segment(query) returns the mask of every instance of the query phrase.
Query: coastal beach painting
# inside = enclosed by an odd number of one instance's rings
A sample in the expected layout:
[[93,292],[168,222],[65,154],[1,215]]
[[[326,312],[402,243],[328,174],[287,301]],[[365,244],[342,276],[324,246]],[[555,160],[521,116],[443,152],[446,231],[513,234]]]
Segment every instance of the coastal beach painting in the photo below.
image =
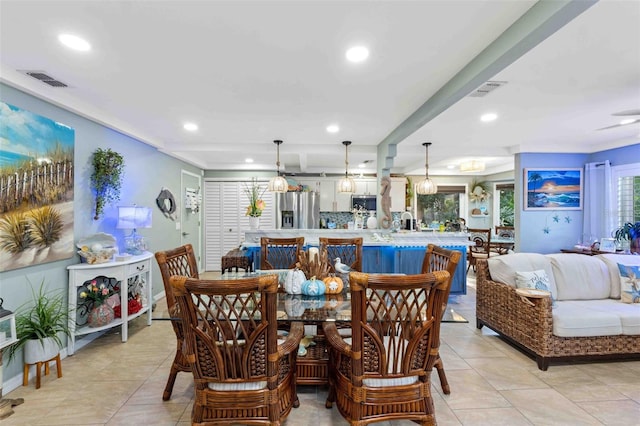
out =
[[524,204],[524,210],[581,210],[582,206],[583,176],[581,168],[565,168],[561,169],[524,169],[524,185],[526,185]]
[[526,186],[524,205],[524,210],[582,210],[582,169],[524,169],[524,183]]
[[73,240],[74,160],[75,133],[73,128],[45,117],[0,101],[0,272],[70,258],[76,253]]

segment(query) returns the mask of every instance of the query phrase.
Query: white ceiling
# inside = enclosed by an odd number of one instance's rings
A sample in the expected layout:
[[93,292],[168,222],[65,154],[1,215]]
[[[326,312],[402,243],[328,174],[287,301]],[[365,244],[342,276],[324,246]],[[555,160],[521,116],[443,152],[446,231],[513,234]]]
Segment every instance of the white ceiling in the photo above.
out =
[[[434,142],[429,150],[430,174],[459,174],[458,169],[447,169],[469,158],[487,161],[485,174],[513,169],[514,152],[594,152],[640,142],[640,122],[607,130],[595,130],[618,123],[622,118],[610,114],[640,108],[640,1],[603,0],[593,5],[587,1],[561,2],[457,0],[389,1],[326,1],[322,0],[276,1],[1,1],[0,6],[0,81],[40,97],[123,132],[204,169],[233,170],[275,170],[275,139],[282,139],[281,160],[286,173],[344,173],[344,140],[351,140],[350,171],[363,160],[371,160],[364,172],[376,172],[378,144],[384,156],[396,156],[382,167],[390,167],[392,173],[424,174],[424,141]],[[91,42],[92,50],[83,54],[66,49],[56,39],[63,32],[79,35]],[[343,53],[353,44],[366,44],[372,52],[368,61],[358,64],[347,63]],[[40,70],[71,86],[56,89],[23,74],[22,70]],[[465,97],[485,80],[507,81],[506,85],[482,98]],[[498,121],[482,124],[478,117],[489,110],[500,115]],[[188,120],[200,125],[196,133],[186,132],[181,126]],[[326,126],[335,122],[342,128],[338,134],[326,133]],[[244,163],[246,157],[255,159],[252,165]],[[539,16],[551,17],[543,23]]]

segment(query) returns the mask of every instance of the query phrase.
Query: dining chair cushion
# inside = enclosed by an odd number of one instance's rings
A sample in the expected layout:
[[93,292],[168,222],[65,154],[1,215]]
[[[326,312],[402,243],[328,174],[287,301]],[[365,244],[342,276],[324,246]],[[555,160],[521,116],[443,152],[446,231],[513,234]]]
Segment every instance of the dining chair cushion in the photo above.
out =
[[207,385],[209,389],[217,391],[247,391],[265,389],[267,386],[267,381],[257,381],[255,382],[229,383],[223,383],[209,382]]

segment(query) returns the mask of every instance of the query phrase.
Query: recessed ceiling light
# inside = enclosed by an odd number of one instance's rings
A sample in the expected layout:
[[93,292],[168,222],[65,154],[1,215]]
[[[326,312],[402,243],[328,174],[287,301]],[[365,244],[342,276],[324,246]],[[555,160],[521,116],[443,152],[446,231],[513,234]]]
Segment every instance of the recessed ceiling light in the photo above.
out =
[[193,123],[185,123],[183,126],[184,129],[188,131],[194,132],[198,130],[198,128],[197,124]]
[[339,126],[334,124],[327,126],[326,130],[330,133],[337,133],[339,130]]
[[366,166],[366,164],[365,163],[362,163],[358,164],[358,167],[361,168],[365,168]]
[[452,164],[451,164],[447,166],[447,169],[454,169],[456,166]]
[[481,121],[486,122],[490,122],[496,120],[498,117],[499,116],[495,113],[489,113],[485,114],[480,117]]
[[630,124],[636,121],[635,119],[624,119],[619,122],[620,125],[623,125]]
[[85,40],[79,37],[73,35],[67,34],[62,34],[58,36],[58,40],[63,44],[68,47],[74,50],[81,51],[87,51],[91,49],[90,44]]
[[252,163],[255,161],[251,158],[246,158],[245,161],[247,163]]
[[366,47],[362,46],[355,46],[347,50],[346,54],[346,58],[351,62],[358,63],[363,61],[367,59],[369,55],[369,51]]

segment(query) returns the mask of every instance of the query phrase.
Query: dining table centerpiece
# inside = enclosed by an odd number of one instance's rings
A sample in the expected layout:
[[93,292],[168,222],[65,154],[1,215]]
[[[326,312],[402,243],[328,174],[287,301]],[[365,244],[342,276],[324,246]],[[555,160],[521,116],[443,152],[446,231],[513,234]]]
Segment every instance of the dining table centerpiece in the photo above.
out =
[[115,290],[102,283],[98,284],[97,280],[95,279],[85,284],[85,289],[80,294],[81,298],[92,302],[92,306],[87,319],[89,327],[100,327],[108,324],[115,319],[115,313],[113,307],[107,302],[110,297],[115,294]]
[[249,184],[245,184],[244,192],[248,198],[249,204],[247,207],[245,215],[249,217],[249,224],[251,229],[259,229],[259,219],[266,205],[262,197],[266,191],[266,187],[261,186],[258,182],[256,178],[253,178],[250,185]]

